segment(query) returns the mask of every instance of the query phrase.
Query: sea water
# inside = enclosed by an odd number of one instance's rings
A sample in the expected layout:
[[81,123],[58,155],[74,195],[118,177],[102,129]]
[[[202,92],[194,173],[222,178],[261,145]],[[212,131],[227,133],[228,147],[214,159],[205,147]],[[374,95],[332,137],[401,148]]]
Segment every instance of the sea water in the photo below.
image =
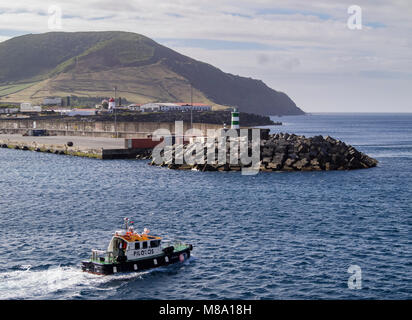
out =
[[[214,172],[176,171],[146,165],[147,161],[125,160],[108,161],[0,148],[0,299],[410,299],[412,295],[411,225],[412,215],[412,114],[315,114],[305,116],[272,118],[283,122],[283,126],[272,126],[272,132],[286,132],[307,135],[330,135],[379,160],[377,168],[350,171],[263,173],[253,176],[242,175],[238,172]],[[179,239],[193,244],[192,257],[185,262],[140,273],[99,276],[81,272],[80,262],[88,258],[92,248],[106,249],[113,231],[120,228],[125,216],[135,221],[135,229],[141,231],[145,227],[167,239]],[[358,266],[361,271],[361,287],[357,289],[350,286],[349,266]]]

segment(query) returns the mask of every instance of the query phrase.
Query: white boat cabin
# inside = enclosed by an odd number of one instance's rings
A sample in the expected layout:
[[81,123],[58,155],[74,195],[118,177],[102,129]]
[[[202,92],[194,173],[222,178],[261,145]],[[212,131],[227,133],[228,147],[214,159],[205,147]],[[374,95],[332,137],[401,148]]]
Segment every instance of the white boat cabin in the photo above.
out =
[[138,259],[161,255],[162,253],[162,248],[161,244],[162,238],[157,236],[148,235],[148,232],[141,234],[134,232],[133,228],[129,228],[128,233],[124,230],[116,232],[112,238],[106,252],[112,252],[114,257],[127,257],[127,261],[134,260],[138,260]]

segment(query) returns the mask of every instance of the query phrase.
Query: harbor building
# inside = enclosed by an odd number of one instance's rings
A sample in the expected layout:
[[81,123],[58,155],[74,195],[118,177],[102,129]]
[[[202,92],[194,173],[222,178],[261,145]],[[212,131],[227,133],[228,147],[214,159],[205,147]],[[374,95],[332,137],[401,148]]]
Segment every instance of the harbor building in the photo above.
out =
[[20,104],[20,112],[41,112],[42,110],[40,106],[32,106],[32,104],[28,102],[24,102]]
[[44,98],[43,101],[43,105],[48,106],[61,106],[62,104],[62,98],[56,97],[58,98]]
[[200,103],[192,103],[194,104],[186,103],[148,103],[140,106],[140,111],[145,112],[151,112],[174,111],[191,111],[189,110],[198,111],[210,111],[212,110],[212,106]]
[[115,109],[116,107],[116,103],[114,98],[110,98],[108,102],[108,109],[111,110]]
[[5,107],[7,108],[0,107],[0,114],[9,114],[16,113],[20,110],[16,107]]
[[72,109],[66,114],[69,116],[74,116],[78,115],[83,116],[89,116],[96,115],[98,110],[96,109]]

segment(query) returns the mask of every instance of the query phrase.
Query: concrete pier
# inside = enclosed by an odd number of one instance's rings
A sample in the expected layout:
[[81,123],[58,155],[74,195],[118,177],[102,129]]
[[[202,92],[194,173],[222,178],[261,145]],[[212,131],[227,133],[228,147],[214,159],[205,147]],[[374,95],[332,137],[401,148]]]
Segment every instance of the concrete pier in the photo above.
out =
[[[135,158],[140,151],[136,149],[126,149],[124,139],[118,138],[87,137],[73,136],[23,136],[19,134],[0,134],[0,147],[5,147],[15,149],[27,150],[52,153],[87,157],[101,159],[110,159]],[[73,146],[69,146],[69,142],[73,142]]]

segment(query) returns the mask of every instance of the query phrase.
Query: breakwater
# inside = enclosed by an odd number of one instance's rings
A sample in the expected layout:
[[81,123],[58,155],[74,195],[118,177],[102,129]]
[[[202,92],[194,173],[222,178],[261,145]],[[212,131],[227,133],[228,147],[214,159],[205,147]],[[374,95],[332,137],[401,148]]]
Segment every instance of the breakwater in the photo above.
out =
[[[231,111],[196,111],[190,112],[174,111],[152,112],[146,113],[121,111],[117,113],[117,120],[127,122],[170,122],[181,121],[189,123],[191,122],[201,124],[212,124],[222,126],[223,123],[230,124],[231,120]],[[264,116],[251,113],[241,112],[241,125],[244,127],[248,127],[272,125],[282,125],[282,123],[272,121],[269,116]],[[95,119],[101,121],[113,121],[114,115],[106,113],[94,116]]]
[[23,143],[14,141],[10,142],[0,141],[0,148],[6,148],[26,151],[30,151],[50,153],[61,155],[67,155],[99,159],[103,159],[103,150],[99,149],[93,149],[83,150],[79,148],[71,148],[66,145],[55,145],[39,144],[41,145]]
[[[161,128],[169,130],[173,133],[175,122],[138,122],[120,121],[118,118],[117,121],[110,121],[100,120],[90,117],[39,117],[37,118],[20,118],[0,119],[0,134],[25,134],[28,130],[35,129],[41,129],[46,130],[51,136],[75,136],[105,138],[145,138],[156,130]],[[221,125],[204,123],[193,123],[193,128],[198,129],[206,134],[207,129],[214,129],[221,128]],[[184,130],[190,129],[190,122],[184,122]]]
[[[269,135],[260,141],[260,161],[259,170],[268,172],[277,171],[299,171],[346,170],[370,168],[375,167],[378,163],[378,161],[361,152],[341,141],[328,136],[326,138],[322,136],[306,137],[293,134],[283,133]],[[176,148],[173,148],[172,155],[172,161],[166,161],[160,164],[153,161],[149,164],[165,167],[172,169],[187,170],[196,169],[202,171],[239,171],[243,167],[249,167],[240,163],[230,165],[229,161],[223,164],[217,161],[211,162],[189,164],[185,161],[182,163],[176,163],[174,159],[183,157],[178,152],[184,153],[194,148],[192,144],[187,144],[176,153]],[[227,160],[230,156],[230,151],[229,144],[227,144],[226,155]],[[205,158],[209,149],[205,146],[203,150]],[[218,154],[218,144],[216,141],[215,146],[215,154]],[[251,141],[249,141],[248,152],[251,153]]]
[[[205,135],[208,129],[218,129],[223,127],[223,123],[230,124],[230,112],[217,111],[215,112],[193,112],[193,117],[187,112],[130,113],[120,112],[115,116],[112,114],[105,114],[93,116],[74,116],[74,117],[54,115],[40,115],[22,118],[0,118],[0,134],[24,134],[31,129],[40,129],[47,130],[50,135],[65,136],[101,137],[108,138],[145,138],[158,129],[166,129],[174,133],[175,121],[184,121],[184,132],[192,127],[202,131]],[[269,125],[281,125],[281,123],[275,123],[267,117],[252,114],[242,113],[242,127],[260,126]]]

